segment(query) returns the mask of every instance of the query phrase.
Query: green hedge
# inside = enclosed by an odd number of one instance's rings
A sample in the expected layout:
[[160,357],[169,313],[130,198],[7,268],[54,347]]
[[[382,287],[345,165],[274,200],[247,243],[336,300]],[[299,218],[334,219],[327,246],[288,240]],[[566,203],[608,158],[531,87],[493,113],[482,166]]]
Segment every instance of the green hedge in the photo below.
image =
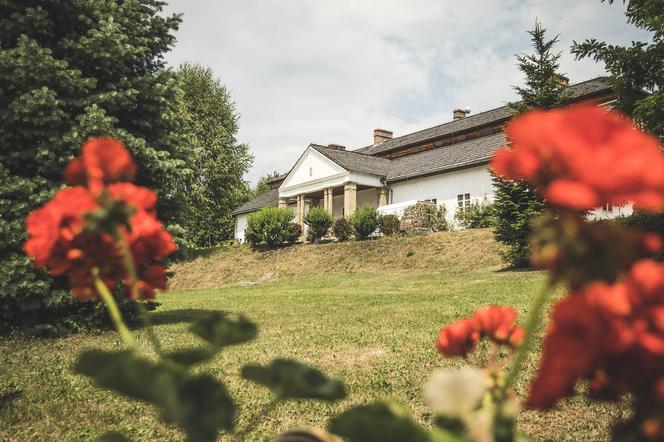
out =
[[354,214],[350,216],[349,220],[354,230],[357,239],[362,240],[368,239],[369,236],[376,231],[379,226],[379,215],[377,209],[371,205],[365,204],[360,207]]
[[308,227],[308,233],[307,235],[309,240],[317,243],[327,232],[333,223],[332,216],[327,210],[321,207],[311,207],[304,218],[304,222]]
[[292,223],[294,212],[288,208],[269,207],[250,214],[248,218],[248,225],[245,234],[245,240],[253,246],[260,246],[275,247],[292,241],[294,234]]

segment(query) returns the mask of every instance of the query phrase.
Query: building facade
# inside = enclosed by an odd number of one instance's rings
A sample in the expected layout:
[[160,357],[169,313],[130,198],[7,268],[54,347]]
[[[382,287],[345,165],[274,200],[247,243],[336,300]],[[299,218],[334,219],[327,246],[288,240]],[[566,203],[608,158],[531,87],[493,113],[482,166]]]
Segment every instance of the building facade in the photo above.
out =
[[[494,191],[488,165],[491,157],[496,150],[507,143],[504,133],[505,124],[515,115],[509,105],[472,115],[463,110],[454,110],[453,121],[395,138],[389,130],[374,129],[372,145],[349,151],[343,146],[332,144],[325,146],[310,143],[289,172],[271,181],[269,191],[237,209],[233,214],[236,220],[235,239],[243,243],[249,214],[264,207],[285,206],[293,208],[296,222],[304,227],[303,218],[309,207],[322,206],[333,214],[334,219],[350,215],[362,204],[372,204],[382,213],[399,213],[406,207],[420,201],[429,201],[446,207],[448,217],[452,219],[459,208],[469,206],[473,201],[492,200]],[[574,102],[590,102],[609,107],[615,99],[614,93],[604,78],[600,77],[566,87]],[[631,207],[615,207],[596,208],[593,217],[608,218],[631,212]]]

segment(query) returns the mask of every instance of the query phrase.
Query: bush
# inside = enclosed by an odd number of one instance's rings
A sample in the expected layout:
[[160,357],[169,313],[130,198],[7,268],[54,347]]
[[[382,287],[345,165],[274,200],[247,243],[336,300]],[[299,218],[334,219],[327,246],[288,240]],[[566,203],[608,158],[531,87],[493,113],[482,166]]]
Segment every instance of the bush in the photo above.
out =
[[[652,213],[639,211],[635,211],[630,215],[617,218],[617,221],[627,226],[651,232],[655,232],[664,238],[664,212],[660,213]],[[658,261],[664,261],[664,251],[655,256]]]
[[340,241],[348,241],[353,234],[353,229],[351,225],[346,218],[340,218],[335,221],[333,227],[333,233],[336,238]]
[[434,203],[426,202],[419,202],[405,209],[402,219],[404,225],[404,229],[408,231],[428,231],[432,232],[449,230],[449,225],[446,219],[446,210],[444,206],[440,206]]
[[325,209],[321,207],[311,207],[304,217],[304,222],[308,227],[308,239],[312,240],[316,243],[324,236],[332,225],[332,215]]
[[302,228],[299,224],[295,223],[291,223],[290,226],[290,231],[286,239],[286,243],[289,244],[293,244],[297,242],[298,240],[302,235]]
[[454,218],[461,228],[472,229],[487,228],[492,226],[494,221],[494,205],[485,198],[482,202],[474,201],[469,207],[457,209]]
[[399,233],[400,229],[400,222],[399,218],[395,215],[382,215],[379,220],[379,228],[382,233],[387,236],[390,236],[396,233]]
[[245,239],[253,246],[259,246],[264,245],[268,247],[276,247],[290,240],[293,234],[293,230],[291,221],[294,215],[292,210],[288,208],[268,207],[260,210],[249,215],[248,220],[248,226],[245,232]]
[[364,240],[368,238],[371,234],[375,232],[379,225],[379,215],[377,209],[371,205],[365,204],[360,207],[349,219],[355,233],[357,239]]

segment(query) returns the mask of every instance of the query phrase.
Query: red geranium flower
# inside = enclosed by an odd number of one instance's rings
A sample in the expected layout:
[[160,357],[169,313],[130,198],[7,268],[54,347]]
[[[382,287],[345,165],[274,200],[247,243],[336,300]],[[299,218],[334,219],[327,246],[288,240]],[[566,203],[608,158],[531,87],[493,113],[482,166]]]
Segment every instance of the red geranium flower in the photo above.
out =
[[456,321],[442,328],[437,343],[438,350],[445,356],[465,356],[472,350],[481,337],[486,337],[497,343],[516,347],[521,344],[524,334],[523,328],[515,325],[517,314],[511,307],[491,306],[479,310],[471,317]]
[[607,203],[619,204],[633,202],[638,209],[659,210],[664,209],[664,157],[657,139],[638,130],[632,121],[615,112],[592,105],[582,104],[559,110],[533,111],[515,119],[507,125],[506,134],[512,146],[500,149],[493,157],[491,166],[495,173],[510,179],[527,181],[538,188],[540,192],[551,204],[585,210],[601,206]]
[[532,408],[550,408],[560,399],[571,394],[576,383],[581,379],[589,379],[590,393],[594,398],[615,399],[621,394],[632,393],[642,401],[653,401],[664,405],[664,398],[658,393],[659,384],[664,377],[664,265],[651,260],[641,260],[633,265],[625,281],[612,285],[600,282],[589,285],[581,291],[570,294],[556,305],[553,312],[551,325],[544,340],[542,361],[537,375],[532,385],[527,403]]
[[[99,298],[93,282],[92,269],[96,269],[107,286],[112,289],[122,280],[128,288],[137,287],[138,293],[128,289],[129,296],[153,298],[155,289],[166,289],[166,281],[164,268],[155,263],[177,250],[171,236],[157,219],[155,210],[156,194],[149,189],[118,180],[131,179],[136,174],[136,168],[130,156],[120,142],[109,138],[89,140],[82,148],[82,158],[72,160],[65,170],[65,181],[80,185],[60,190],[52,200],[29,215],[26,227],[29,237],[24,246],[25,253],[33,257],[37,266],[44,267],[54,276],[69,273],[70,288],[76,297],[83,300]],[[138,281],[131,281],[130,273],[122,259],[122,251],[118,239],[126,242],[135,264]]]

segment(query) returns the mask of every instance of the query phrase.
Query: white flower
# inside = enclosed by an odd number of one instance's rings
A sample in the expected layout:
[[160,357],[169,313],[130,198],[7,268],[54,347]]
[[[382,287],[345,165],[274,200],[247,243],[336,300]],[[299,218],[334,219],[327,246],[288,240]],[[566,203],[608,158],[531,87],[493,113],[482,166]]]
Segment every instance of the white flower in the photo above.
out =
[[484,371],[470,367],[464,367],[456,369],[435,370],[424,389],[424,401],[435,411],[446,416],[464,418],[479,405],[487,389],[489,380]]

